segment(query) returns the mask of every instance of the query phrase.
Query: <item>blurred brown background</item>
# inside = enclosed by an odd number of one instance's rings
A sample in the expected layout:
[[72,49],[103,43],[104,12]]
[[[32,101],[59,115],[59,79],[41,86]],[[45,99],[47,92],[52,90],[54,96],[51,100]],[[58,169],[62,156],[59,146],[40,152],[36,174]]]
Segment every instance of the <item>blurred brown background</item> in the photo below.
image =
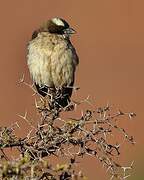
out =
[[[104,105],[108,102],[118,108],[128,111],[133,111],[137,113],[137,117],[131,122],[124,123],[125,128],[129,130],[130,134],[134,135],[137,143],[136,146],[129,145],[122,154],[124,162],[128,166],[133,159],[135,168],[132,175],[129,179],[134,180],[140,180],[144,179],[143,169],[144,155],[143,129],[144,123],[143,117],[144,93],[144,25],[143,21],[144,17],[144,1],[140,0],[95,0],[73,1],[63,0],[59,1],[45,0],[25,0],[21,1],[17,0],[1,0],[0,9],[0,80],[1,84],[0,93],[0,126],[10,125],[17,121],[23,125],[23,129],[26,133],[28,130],[20,119],[16,114],[22,114],[27,109],[30,114],[32,114],[33,99],[31,95],[32,93],[29,88],[20,86],[16,83],[24,72],[27,80],[30,81],[30,79],[26,63],[26,45],[31,36],[32,31],[40,25],[43,21],[56,16],[64,17],[78,33],[71,38],[76,48],[80,58],[80,64],[77,73],[76,84],[81,88],[78,93],[80,98],[84,98],[89,95],[94,98],[97,106]],[[100,179],[104,180],[109,178],[98,162],[91,158],[86,158],[83,162],[81,167],[90,180]]]

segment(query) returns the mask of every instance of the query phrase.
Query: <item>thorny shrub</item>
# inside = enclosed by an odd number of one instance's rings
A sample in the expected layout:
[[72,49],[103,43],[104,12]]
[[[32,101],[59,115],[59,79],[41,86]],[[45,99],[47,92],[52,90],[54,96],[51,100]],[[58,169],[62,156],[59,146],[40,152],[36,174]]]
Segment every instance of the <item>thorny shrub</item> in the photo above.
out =
[[[10,127],[0,127],[0,152],[1,150],[0,175],[0,179],[14,179],[18,180],[23,179],[42,180],[46,179],[51,180],[68,180],[87,179],[80,170],[77,169],[77,158],[83,158],[87,155],[97,159],[106,169],[110,175],[110,179],[116,178],[119,179],[125,179],[130,176],[127,172],[127,170],[132,169],[133,162],[130,166],[126,167],[120,164],[117,160],[120,155],[121,143],[111,143],[109,140],[113,134],[117,133],[123,136],[124,141],[133,144],[135,143],[133,137],[128,135],[124,128],[121,128],[118,124],[118,119],[127,116],[131,119],[135,116],[135,113],[125,113],[119,110],[120,111],[114,113],[112,108],[108,105],[103,107],[88,109],[84,110],[78,118],[63,119],[61,114],[67,113],[70,110],[76,112],[78,106],[83,103],[87,104],[89,100],[88,98],[80,102],[71,102],[66,108],[62,108],[55,106],[55,99],[50,96],[43,98],[39,96],[39,101],[35,100],[35,106],[39,114],[39,119],[35,128],[27,118],[27,113],[23,116],[19,116],[29,123],[31,129],[25,138],[16,137],[14,125]],[[60,157],[68,157],[68,163],[54,165],[49,163],[49,157],[53,156]],[[7,148],[17,148],[19,152],[19,158],[11,160],[9,160],[5,150]],[[20,82],[31,87],[35,91],[33,87],[24,81],[24,77]],[[117,137],[115,134],[115,139],[117,142]]]

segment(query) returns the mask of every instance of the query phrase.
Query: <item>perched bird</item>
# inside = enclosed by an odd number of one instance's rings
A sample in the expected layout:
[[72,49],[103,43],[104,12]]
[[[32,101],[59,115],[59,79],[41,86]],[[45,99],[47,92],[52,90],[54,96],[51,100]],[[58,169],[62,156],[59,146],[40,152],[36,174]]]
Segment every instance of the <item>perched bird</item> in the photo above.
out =
[[[72,93],[75,75],[76,66],[78,65],[79,61],[76,51],[72,44],[70,40],[70,36],[75,33],[75,32],[64,19],[56,17],[51,19],[46,22],[38,29],[33,32],[32,37],[28,44],[27,64],[32,78],[34,82],[37,89],[38,93],[44,97],[48,94],[52,93],[52,95],[56,102],[60,107],[65,107],[69,104]],[[59,97],[55,98],[56,94],[57,89],[59,89],[61,93],[60,93]],[[52,89],[52,91],[48,90]]]

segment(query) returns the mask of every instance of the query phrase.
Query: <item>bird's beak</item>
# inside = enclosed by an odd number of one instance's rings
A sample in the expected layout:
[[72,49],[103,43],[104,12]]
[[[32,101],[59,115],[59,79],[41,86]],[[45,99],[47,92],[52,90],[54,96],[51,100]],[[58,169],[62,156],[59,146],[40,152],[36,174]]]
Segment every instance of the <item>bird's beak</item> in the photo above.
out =
[[75,34],[76,32],[74,29],[69,27],[70,28],[68,28],[64,30],[64,34],[71,35],[71,34]]

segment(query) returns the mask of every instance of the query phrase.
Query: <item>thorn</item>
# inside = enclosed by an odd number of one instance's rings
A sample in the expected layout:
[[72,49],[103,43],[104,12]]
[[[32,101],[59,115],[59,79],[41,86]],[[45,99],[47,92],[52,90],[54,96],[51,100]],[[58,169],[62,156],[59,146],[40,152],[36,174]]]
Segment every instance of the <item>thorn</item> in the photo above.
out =
[[129,113],[128,115],[131,120],[133,118],[137,115],[134,113]]
[[25,82],[24,81],[25,75],[23,73],[22,76],[18,82],[18,84]]
[[31,134],[33,130],[30,130],[28,134],[27,135],[28,140],[29,139]]
[[38,108],[40,107],[38,106],[36,98],[35,99],[35,107]]
[[132,175],[128,175],[126,176],[125,176],[121,179],[125,179],[131,176]]
[[134,161],[133,160],[130,166],[132,169],[133,167]]
[[24,115],[25,116],[23,116],[19,114],[17,115],[20,117],[24,119],[25,121],[27,116],[27,112],[26,110]]

